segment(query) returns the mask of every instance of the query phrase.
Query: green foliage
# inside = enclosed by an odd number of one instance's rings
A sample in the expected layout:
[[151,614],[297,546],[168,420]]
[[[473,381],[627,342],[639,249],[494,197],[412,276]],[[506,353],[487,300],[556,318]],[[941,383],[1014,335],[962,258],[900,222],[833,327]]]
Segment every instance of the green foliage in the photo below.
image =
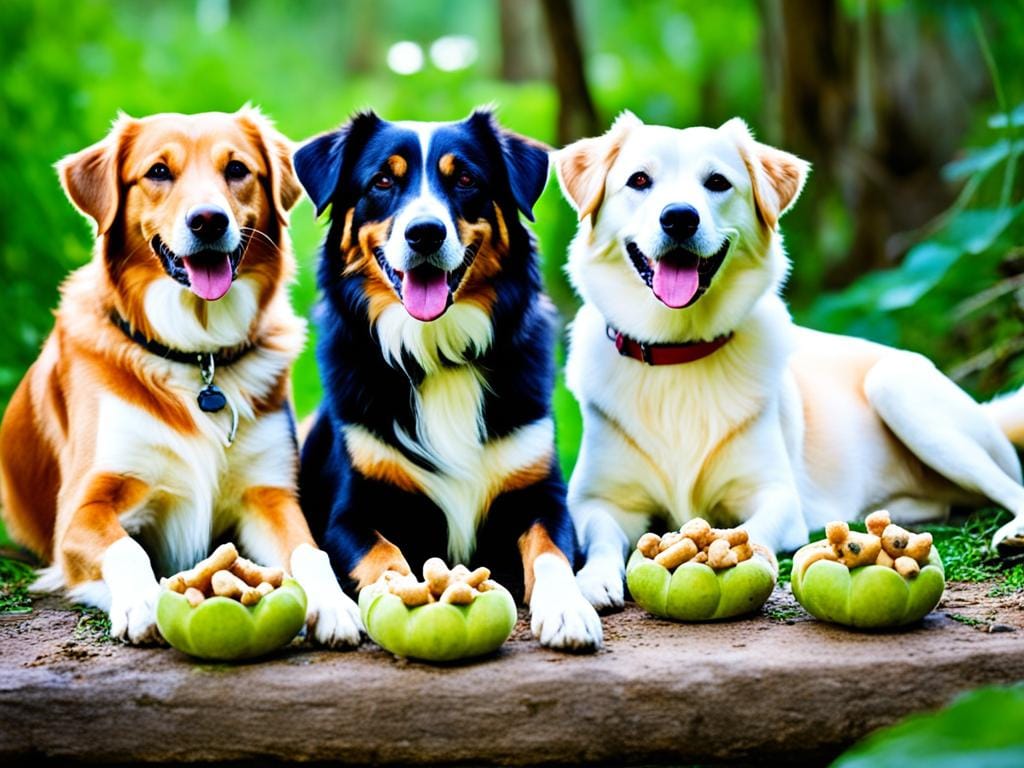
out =
[[971,514],[963,524],[922,526],[919,530],[932,532],[935,545],[942,558],[947,580],[973,582],[993,580],[997,583],[995,589],[1013,591],[1020,582],[1021,575],[1017,573],[1017,567],[1005,571],[1006,565],[990,547],[990,541],[996,530],[1010,519],[1010,514],[1002,510],[986,509]]
[[31,610],[31,599],[29,595],[29,587],[35,577],[35,570],[24,563],[0,556],[0,614],[26,612]]
[[964,768],[1014,768],[1024,763],[1024,686],[1018,685],[985,688],[960,696],[950,706],[937,712],[914,715],[895,725],[875,732],[845,753],[833,764],[833,768]]
[[74,609],[79,615],[74,632],[74,640],[85,641],[93,643],[111,643],[113,639],[110,634],[111,624],[107,613],[97,608],[79,605],[73,605]]

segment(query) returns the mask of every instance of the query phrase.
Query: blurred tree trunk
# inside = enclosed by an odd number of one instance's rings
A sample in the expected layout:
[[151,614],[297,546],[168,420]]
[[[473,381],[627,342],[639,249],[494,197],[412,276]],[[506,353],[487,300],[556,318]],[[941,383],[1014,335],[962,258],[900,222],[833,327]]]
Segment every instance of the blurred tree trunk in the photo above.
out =
[[[827,287],[843,286],[870,269],[891,265],[907,248],[911,239],[900,235],[924,225],[951,204],[953,191],[942,180],[941,169],[957,149],[967,127],[969,100],[984,86],[951,43],[950,31],[940,13],[910,4],[883,11],[876,0],[861,0],[855,12],[841,0],[758,0],[762,21],[768,109],[777,130],[772,139],[814,163],[815,197],[802,205],[820,212],[826,200],[835,193],[852,218],[854,228],[844,253],[831,253],[833,263],[824,280]],[[820,233],[823,238],[835,239],[835,233]],[[815,221],[828,222],[828,217],[815,215]]]
[[584,65],[581,38],[572,0],[541,0],[554,64],[553,76],[559,100],[557,139],[560,146],[580,137],[595,135],[600,132],[601,127],[587,82]]
[[536,4],[527,0],[499,0],[499,28],[501,43],[500,78],[510,82],[520,82],[533,79],[539,79],[543,73],[542,61],[537,54],[537,30],[538,24]]

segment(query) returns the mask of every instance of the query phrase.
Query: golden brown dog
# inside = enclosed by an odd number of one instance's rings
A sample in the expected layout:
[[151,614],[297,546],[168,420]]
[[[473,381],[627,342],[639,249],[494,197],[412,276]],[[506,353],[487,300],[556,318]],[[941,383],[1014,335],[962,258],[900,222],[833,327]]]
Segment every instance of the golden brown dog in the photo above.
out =
[[336,582],[326,555],[316,548],[296,500],[297,455],[290,398],[289,370],[303,343],[306,327],[289,306],[286,284],[295,269],[286,230],[287,213],[301,194],[292,169],[289,144],[257,110],[247,107],[234,114],[160,115],[139,119],[121,116],[106,139],[58,163],[67,197],[97,225],[93,260],[72,274],[63,286],[54,331],[13,397],[0,427],[0,489],[10,534],[53,564],[39,582],[46,588],[66,588],[74,599],[109,610],[113,635],[136,643],[153,637],[157,575],[188,567],[206,554],[215,538],[234,537],[255,559],[289,568],[306,590],[316,639],[330,645],[359,643],[358,611]]

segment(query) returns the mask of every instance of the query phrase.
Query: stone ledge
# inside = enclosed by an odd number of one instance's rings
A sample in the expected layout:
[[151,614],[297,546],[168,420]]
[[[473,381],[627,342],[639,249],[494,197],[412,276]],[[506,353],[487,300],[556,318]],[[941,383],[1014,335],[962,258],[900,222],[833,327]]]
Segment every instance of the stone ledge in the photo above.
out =
[[[942,706],[958,693],[985,684],[1024,679],[1021,607],[1003,607],[999,632],[980,632],[936,611],[915,629],[888,633],[850,633],[800,616],[786,620],[767,616],[713,625],[679,625],[648,618],[635,606],[605,619],[606,649],[597,655],[571,656],[540,649],[532,640],[524,621],[498,656],[468,666],[438,667],[396,660],[370,643],[351,653],[317,651],[298,644],[267,661],[236,666],[195,664],[173,650],[130,648],[75,634],[78,615],[55,600],[45,600],[30,615],[0,617],[0,759],[32,756],[60,761],[163,762],[287,760],[353,763],[544,763],[764,761],[783,755],[831,756],[868,732],[914,711]],[[787,592],[778,589],[770,604],[776,617],[786,617],[795,605]],[[973,605],[954,585],[947,593],[946,603]]]

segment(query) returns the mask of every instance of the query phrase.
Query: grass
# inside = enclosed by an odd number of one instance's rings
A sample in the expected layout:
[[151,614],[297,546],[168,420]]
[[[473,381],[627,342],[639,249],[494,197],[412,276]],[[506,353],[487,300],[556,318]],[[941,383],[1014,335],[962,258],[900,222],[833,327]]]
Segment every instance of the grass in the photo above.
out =
[[949,618],[970,627],[979,627],[987,625],[989,623],[982,619],[968,616],[958,613],[947,614]]
[[782,608],[770,608],[766,609],[766,615],[770,618],[774,620],[783,622],[807,616],[803,610],[796,608],[784,607]]
[[75,640],[103,643],[113,641],[110,634],[110,622],[106,613],[100,609],[76,605],[75,609],[80,615],[74,631]]
[[31,610],[32,601],[29,592],[29,587],[35,578],[35,570],[27,564],[7,558],[0,558],[0,614],[9,613],[19,613]]

